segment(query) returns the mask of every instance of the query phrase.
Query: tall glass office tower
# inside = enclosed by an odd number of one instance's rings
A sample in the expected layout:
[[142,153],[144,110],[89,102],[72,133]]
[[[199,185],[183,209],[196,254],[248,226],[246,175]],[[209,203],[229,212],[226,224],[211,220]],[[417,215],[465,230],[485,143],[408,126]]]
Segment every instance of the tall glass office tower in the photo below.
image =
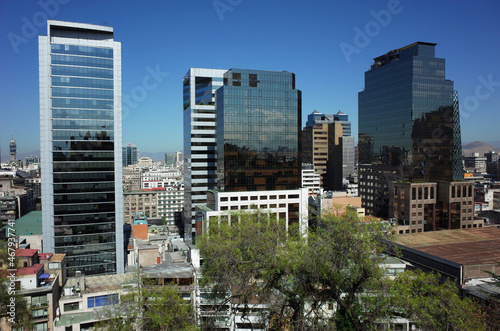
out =
[[183,79],[183,104],[184,142],[184,222],[186,236],[194,236],[196,231],[195,226],[195,206],[200,205],[205,205],[207,201],[207,190],[216,188],[216,124],[215,91],[223,85],[223,75],[226,70],[195,68],[191,68]]
[[41,142],[43,246],[45,252],[66,253],[68,263],[68,276],[74,276],[77,270],[87,274],[124,273],[122,178],[121,93],[121,43],[113,40],[113,27],[57,21],[47,21],[47,36],[39,36],[40,128]]
[[454,91],[452,81],[445,79],[445,59],[435,57],[435,43],[417,42],[375,58],[370,70],[365,73],[365,88],[359,95],[359,163],[394,167],[398,169],[402,179],[416,181],[450,181],[463,178],[461,163],[461,144],[457,97]]
[[136,144],[131,143],[127,143],[123,145],[122,150],[122,163],[123,167],[129,166],[130,165],[134,165],[138,162],[139,156],[139,152]]
[[231,69],[224,74],[224,86],[218,89],[216,96],[217,118],[217,167],[218,189],[225,191],[251,191],[296,189],[300,187],[301,180],[300,176],[301,158],[299,137],[301,128],[301,91],[295,88],[295,74],[288,72],[281,72],[239,69]]

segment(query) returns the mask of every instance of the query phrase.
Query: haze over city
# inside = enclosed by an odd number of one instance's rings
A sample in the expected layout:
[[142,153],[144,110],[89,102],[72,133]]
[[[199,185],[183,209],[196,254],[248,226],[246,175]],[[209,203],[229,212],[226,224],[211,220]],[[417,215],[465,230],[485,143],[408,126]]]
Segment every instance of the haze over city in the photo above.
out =
[[20,154],[39,151],[38,46],[38,35],[46,35],[46,19],[51,19],[113,26],[116,40],[122,44],[123,141],[136,143],[142,152],[159,153],[182,150],[182,79],[190,67],[222,69],[245,68],[295,72],[297,88],[303,91],[302,111],[304,127],[307,115],[316,109],[324,113],[336,113],[339,109],[348,114],[353,126],[352,134],[357,140],[358,92],[363,90],[364,72],[368,70],[374,58],[396,48],[418,41],[437,43],[435,56],[446,59],[446,78],[454,81],[460,99],[462,143],[476,141],[498,141],[498,110],[500,99],[500,70],[497,62],[500,46],[494,41],[500,28],[498,20],[500,5],[497,1],[468,2],[372,1],[342,2],[323,1],[301,2],[279,1],[121,1],[119,6],[113,1],[75,1],[56,1],[51,5],[42,5],[35,1],[1,1],[0,6],[0,20],[2,59],[0,142],[2,159],[7,159],[9,141],[14,134]]

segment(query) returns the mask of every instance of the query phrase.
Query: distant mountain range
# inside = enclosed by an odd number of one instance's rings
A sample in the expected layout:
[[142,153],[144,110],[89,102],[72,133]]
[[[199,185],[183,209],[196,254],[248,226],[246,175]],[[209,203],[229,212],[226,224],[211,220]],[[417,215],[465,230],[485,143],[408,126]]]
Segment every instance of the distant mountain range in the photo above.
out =
[[491,141],[487,142],[475,141],[470,143],[462,145],[462,149],[463,153],[464,156],[468,156],[472,153],[479,153],[480,156],[483,156],[485,152],[486,153],[490,151],[495,151],[500,152],[500,141]]

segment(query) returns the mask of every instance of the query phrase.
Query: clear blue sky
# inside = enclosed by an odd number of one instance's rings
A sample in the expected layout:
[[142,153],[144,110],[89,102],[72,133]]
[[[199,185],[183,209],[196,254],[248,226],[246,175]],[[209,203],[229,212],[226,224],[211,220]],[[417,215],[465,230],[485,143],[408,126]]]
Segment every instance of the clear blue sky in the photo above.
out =
[[[232,67],[295,72],[296,85],[303,93],[303,126],[307,115],[316,109],[324,113],[346,112],[353,124],[353,135],[357,135],[357,93],[363,89],[364,74],[376,56],[417,41],[436,42],[436,55],[446,59],[446,78],[454,81],[461,100],[463,142],[500,140],[500,61],[500,1],[440,1],[393,0],[389,1],[326,1],[197,0],[104,1],[90,0],[1,0],[0,5],[0,137],[3,159],[8,152],[8,143],[13,133],[18,145],[18,154],[39,150],[38,62],[38,35],[46,35],[45,18],[96,24],[106,24],[114,28],[115,40],[122,42],[122,79],[123,95],[130,95],[148,74],[147,67],[169,74],[123,117],[123,141],[136,143],[142,152],[168,152],[183,149],[182,96],[182,78],[190,67],[228,69]],[[357,31],[364,31],[366,37],[362,39]],[[375,17],[372,13],[380,13],[379,22]],[[50,4],[44,9],[39,3]]]

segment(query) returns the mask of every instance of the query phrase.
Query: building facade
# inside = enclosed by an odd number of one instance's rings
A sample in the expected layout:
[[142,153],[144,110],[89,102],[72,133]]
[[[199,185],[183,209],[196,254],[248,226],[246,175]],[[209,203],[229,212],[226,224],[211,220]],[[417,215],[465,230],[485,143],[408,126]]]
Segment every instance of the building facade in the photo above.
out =
[[301,183],[301,147],[299,142],[301,121],[301,91],[295,88],[295,74],[286,71],[282,72],[240,69],[230,69],[224,75],[224,85],[217,90],[216,98],[217,118],[217,185],[219,191],[249,191],[298,189]]
[[195,206],[206,204],[207,190],[216,188],[216,122],[215,91],[223,85],[223,75],[226,70],[191,68],[183,78],[183,109],[184,137],[184,187],[185,191],[184,204],[184,213],[185,233],[188,238],[195,234]]
[[122,150],[122,167],[126,167],[130,165],[134,165],[138,162],[139,156],[139,152],[136,144],[130,143],[128,143],[123,145]]
[[316,172],[320,177],[321,181],[320,186],[325,190],[337,191],[342,189],[343,152],[342,141],[343,129],[341,123],[331,123],[315,124],[314,126],[305,128],[302,132],[302,148],[303,162],[313,164]]
[[47,25],[47,36],[39,36],[40,121],[42,182],[43,251],[48,252],[63,253],[67,255],[68,276],[74,276],[78,270],[87,275],[109,273],[124,273],[122,178],[121,95],[121,43],[113,40],[113,27],[48,20]]
[[365,73],[365,88],[359,95],[359,163],[381,165],[401,168],[403,178],[412,180],[425,181],[463,179],[461,151],[460,124],[458,114],[458,99],[453,89],[453,82],[445,78],[445,60],[435,57],[435,44],[421,42],[417,42],[375,58],[370,70]]
[[123,223],[129,224],[133,223],[134,216],[137,214],[143,214],[147,217],[158,217],[158,191],[164,190],[164,188],[160,189],[143,190],[131,191],[124,191],[123,194]]
[[359,165],[359,189],[367,214],[383,217],[388,217],[389,181],[400,180],[414,182],[450,181],[463,179],[460,126],[457,94],[453,87],[453,82],[445,78],[445,59],[435,57],[435,43],[417,42],[375,58],[370,70],[365,73],[365,88],[359,95],[359,135],[358,139]]
[[339,139],[342,147],[342,157],[339,161],[342,165],[342,177],[344,180],[355,174],[355,155],[354,138],[351,134],[351,123],[348,119],[348,115],[339,110],[336,114],[323,114],[316,110],[309,114],[305,130],[318,127],[318,124],[326,124],[337,123],[342,126],[342,137]]

